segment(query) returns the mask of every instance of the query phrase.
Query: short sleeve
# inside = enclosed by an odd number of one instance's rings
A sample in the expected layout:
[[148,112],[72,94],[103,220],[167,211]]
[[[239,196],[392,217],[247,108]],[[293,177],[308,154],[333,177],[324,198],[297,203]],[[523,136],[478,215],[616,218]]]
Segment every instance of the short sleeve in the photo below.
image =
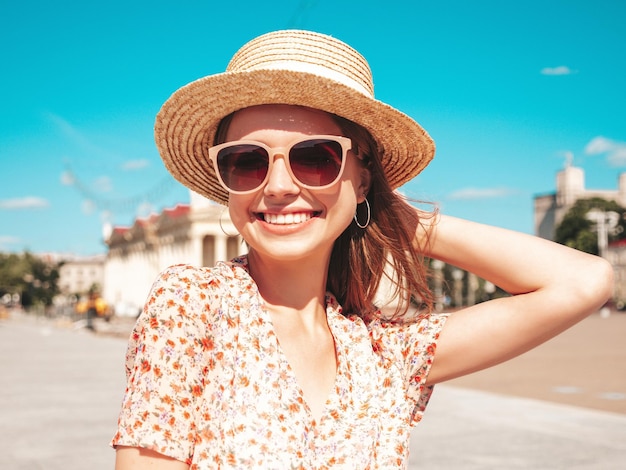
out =
[[406,397],[413,405],[411,424],[416,425],[421,419],[431,396],[434,386],[427,386],[426,381],[432,365],[439,335],[449,315],[432,313],[430,314],[422,315],[414,322],[408,324],[398,325],[377,321],[372,322],[369,327],[373,345],[393,366],[399,368],[404,382]]
[[172,267],[163,272],[153,285],[143,310],[131,335],[126,358],[127,386],[118,423],[118,430],[110,444],[147,448],[182,461],[190,462],[197,433],[195,416],[199,409],[198,400],[203,394],[206,384],[208,357],[212,348],[212,340],[207,331],[207,314],[210,310],[202,280],[196,269],[180,265]]

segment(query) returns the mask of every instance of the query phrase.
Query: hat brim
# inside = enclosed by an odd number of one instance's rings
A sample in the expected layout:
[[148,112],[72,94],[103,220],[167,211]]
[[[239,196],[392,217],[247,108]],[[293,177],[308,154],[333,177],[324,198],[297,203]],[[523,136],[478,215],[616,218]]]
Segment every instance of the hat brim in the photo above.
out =
[[167,170],[181,183],[195,192],[224,205],[228,204],[228,194],[219,183],[208,156],[208,148],[214,144],[215,133],[221,120],[232,112],[251,106],[266,104],[284,104],[304,106],[332,113],[354,122],[368,130],[377,143],[383,169],[392,188],[397,188],[419,174],[434,157],[435,147],[433,140],[421,126],[411,118],[392,107],[328,78],[304,72],[283,70],[254,70],[243,72],[227,72],[202,78],[179,89],[165,102],[157,116],[155,126],[155,141]]

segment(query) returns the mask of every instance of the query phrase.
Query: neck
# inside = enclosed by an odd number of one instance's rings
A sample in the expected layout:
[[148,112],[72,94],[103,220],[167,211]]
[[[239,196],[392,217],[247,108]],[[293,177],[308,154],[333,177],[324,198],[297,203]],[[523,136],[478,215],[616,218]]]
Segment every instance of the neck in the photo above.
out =
[[288,311],[297,312],[303,315],[309,313],[314,317],[319,315],[320,311],[325,314],[325,300],[327,273],[329,261],[329,257],[321,256],[293,261],[285,261],[268,258],[251,249],[248,258],[250,273],[257,285],[262,297],[268,306],[277,311],[287,312]]

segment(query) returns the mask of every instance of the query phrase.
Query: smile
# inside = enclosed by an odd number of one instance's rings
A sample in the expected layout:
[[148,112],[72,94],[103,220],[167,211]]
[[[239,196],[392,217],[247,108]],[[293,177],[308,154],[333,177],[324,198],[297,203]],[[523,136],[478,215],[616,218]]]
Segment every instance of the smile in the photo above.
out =
[[276,225],[285,225],[300,224],[306,222],[312,218],[318,215],[318,213],[308,212],[302,212],[300,213],[274,214],[269,214],[259,213],[258,216],[259,218],[269,224]]

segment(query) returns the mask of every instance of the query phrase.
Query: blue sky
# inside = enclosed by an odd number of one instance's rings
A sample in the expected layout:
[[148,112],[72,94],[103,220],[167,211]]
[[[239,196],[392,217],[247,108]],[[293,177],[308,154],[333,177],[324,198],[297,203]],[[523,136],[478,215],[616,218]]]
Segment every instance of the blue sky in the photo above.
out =
[[343,39],[365,55],[373,69],[376,97],[411,115],[428,130],[438,144],[435,161],[419,176],[401,189],[411,197],[439,203],[442,212],[529,233],[533,233],[532,196],[554,191],[556,172],[562,168],[568,155],[585,170],[587,188],[615,189],[619,173],[626,171],[626,27],[626,2],[611,0],[578,1],[528,0],[522,2],[490,1],[407,1],[401,2],[321,0],[212,2],[208,0],[75,2],[19,1],[0,5],[0,84],[0,251],[56,252],[89,255],[107,251],[101,237],[103,221],[129,226],[135,218],[189,201],[187,191],[165,171],[153,142],[153,119],[164,100],[177,88],[201,76],[222,72],[233,53],[248,40],[267,31],[294,27],[319,31]]

